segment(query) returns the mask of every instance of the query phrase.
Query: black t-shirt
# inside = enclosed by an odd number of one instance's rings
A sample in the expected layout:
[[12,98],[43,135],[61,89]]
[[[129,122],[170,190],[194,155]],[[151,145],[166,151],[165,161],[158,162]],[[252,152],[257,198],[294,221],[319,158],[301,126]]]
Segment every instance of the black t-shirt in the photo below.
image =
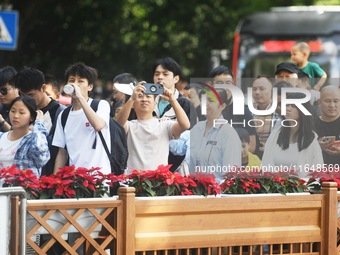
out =
[[42,110],[43,114],[46,114],[46,112],[49,112],[50,118],[50,122],[51,120],[52,125],[54,125],[56,120],[56,116],[55,115],[60,105],[60,103],[53,99],[49,102],[49,104],[48,105],[41,109],[41,112]]
[[[335,136],[336,140],[340,140],[340,117],[334,121],[332,122],[327,122],[323,121],[318,117],[317,117],[315,122],[316,130],[317,133],[319,138],[326,136]],[[327,164],[340,164],[340,155],[331,155],[324,151],[323,150],[323,155],[324,163]]]

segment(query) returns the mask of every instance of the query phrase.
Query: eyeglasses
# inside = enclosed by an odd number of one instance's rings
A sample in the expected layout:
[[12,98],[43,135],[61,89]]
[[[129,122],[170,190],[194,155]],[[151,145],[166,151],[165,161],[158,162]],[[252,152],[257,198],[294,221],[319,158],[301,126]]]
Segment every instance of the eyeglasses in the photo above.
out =
[[0,93],[5,96],[6,95],[7,95],[9,89],[10,91],[11,87],[1,87],[0,89]]

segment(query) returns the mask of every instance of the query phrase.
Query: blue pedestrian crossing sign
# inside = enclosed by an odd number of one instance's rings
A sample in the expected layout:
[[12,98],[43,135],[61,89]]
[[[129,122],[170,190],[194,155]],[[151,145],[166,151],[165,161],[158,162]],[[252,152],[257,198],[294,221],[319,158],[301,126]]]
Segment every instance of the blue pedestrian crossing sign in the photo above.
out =
[[18,28],[18,12],[14,11],[0,11],[0,50],[14,50],[17,48]]

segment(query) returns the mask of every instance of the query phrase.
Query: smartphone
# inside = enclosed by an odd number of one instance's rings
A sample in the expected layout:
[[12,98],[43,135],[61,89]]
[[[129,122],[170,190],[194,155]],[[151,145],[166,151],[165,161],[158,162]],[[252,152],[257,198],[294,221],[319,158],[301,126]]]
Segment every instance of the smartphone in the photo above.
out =
[[323,137],[322,141],[323,139],[323,142],[328,143],[334,142],[336,137],[334,136],[327,136]]
[[165,93],[164,92],[164,88],[163,85],[159,84],[146,83],[142,85],[146,88],[146,91],[143,93],[146,94],[152,94],[156,95]]

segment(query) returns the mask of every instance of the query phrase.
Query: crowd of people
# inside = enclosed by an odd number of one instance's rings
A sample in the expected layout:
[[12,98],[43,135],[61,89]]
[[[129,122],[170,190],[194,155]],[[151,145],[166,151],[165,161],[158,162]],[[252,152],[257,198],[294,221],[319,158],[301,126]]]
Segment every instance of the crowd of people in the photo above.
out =
[[[112,90],[99,102],[97,110],[90,108],[93,98],[89,95],[95,87],[98,77],[97,69],[78,62],[66,68],[64,84],[73,85],[74,91],[70,96],[63,94],[54,77],[32,67],[25,67],[18,72],[11,66],[0,68],[0,168],[8,167],[14,164],[21,169],[32,169],[38,176],[52,174],[65,165],[74,165],[78,167],[100,167],[103,173],[111,172],[110,161],[100,141],[98,133],[100,131],[110,149],[110,118],[114,118],[126,131],[128,155],[126,173],[130,172],[134,169],[155,170],[159,164],[172,164],[171,171],[178,171],[184,175],[202,172],[214,174],[219,182],[225,173],[241,166],[250,171],[256,168],[262,168],[271,171],[286,169],[295,169],[300,177],[306,177],[309,170],[315,170],[326,166],[340,170],[340,87],[326,83],[327,75],[318,64],[308,61],[309,53],[308,43],[298,42],[291,50],[291,62],[283,62],[272,68],[274,79],[263,75],[253,78],[250,103],[243,105],[242,114],[235,114],[234,107],[238,99],[226,85],[236,85],[233,74],[227,66],[219,66],[210,71],[210,77],[202,82],[186,83],[183,77],[180,66],[174,59],[167,57],[156,60],[153,67],[153,83],[162,85],[161,93],[146,91],[146,81],[138,81],[131,73],[124,73],[114,76]],[[66,109],[70,109],[67,119],[63,121],[62,114]],[[303,101],[307,94],[302,91],[310,92],[311,100]],[[212,88],[213,93],[209,93],[206,88]]]

